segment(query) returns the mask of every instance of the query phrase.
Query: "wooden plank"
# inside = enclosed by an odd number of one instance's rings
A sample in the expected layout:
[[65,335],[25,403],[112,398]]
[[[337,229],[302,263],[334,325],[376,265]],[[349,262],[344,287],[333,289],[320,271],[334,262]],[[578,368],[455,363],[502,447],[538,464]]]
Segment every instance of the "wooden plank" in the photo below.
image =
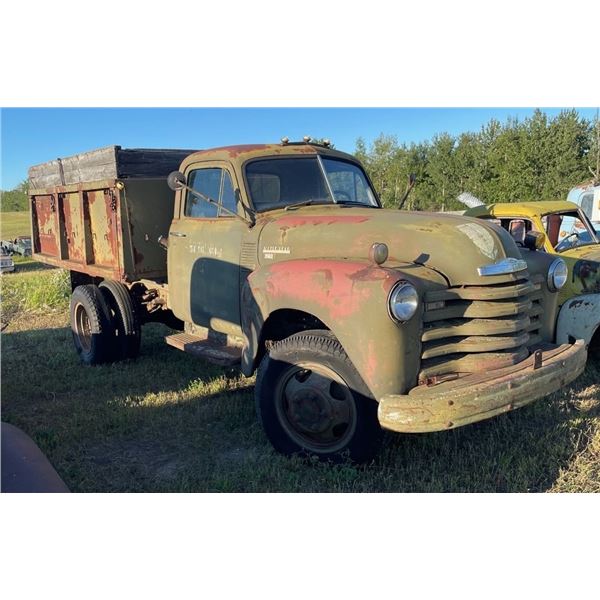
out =
[[114,179],[117,175],[117,162],[116,157],[119,146],[109,146],[88,152],[78,154],[65,158],[53,160],[30,168],[29,173],[30,184],[32,188],[38,189],[55,186],[67,185],[103,179]]
[[60,159],[52,160],[42,164],[34,166],[29,169],[29,177],[31,189],[43,189],[97,181],[108,179],[154,177],[165,177],[172,171],[178,169],[182,161],[195,150],[173,149],[122,149],[119,145],[106,147]]

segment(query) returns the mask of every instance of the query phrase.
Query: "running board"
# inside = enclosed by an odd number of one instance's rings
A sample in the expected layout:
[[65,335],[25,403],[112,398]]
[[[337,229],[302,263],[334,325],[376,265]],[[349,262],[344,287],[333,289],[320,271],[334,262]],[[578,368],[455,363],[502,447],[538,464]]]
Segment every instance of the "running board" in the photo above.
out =
[[223,366],[233,366],[239,363],[241,359],[242,347],[237,345],[225,345],[216,340],[187,333],[179,333],[164,337],[167,344],[185,352],[192,354],[215,364]]

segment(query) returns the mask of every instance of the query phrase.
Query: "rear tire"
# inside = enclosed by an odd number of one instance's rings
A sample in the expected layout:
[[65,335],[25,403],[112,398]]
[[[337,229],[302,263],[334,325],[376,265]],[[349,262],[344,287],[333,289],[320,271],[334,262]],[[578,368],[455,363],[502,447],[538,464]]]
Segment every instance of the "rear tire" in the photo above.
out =
[[273,345],[263,359],[259,367],[255,389],[255,395],[258,415],[267,436],[276,450],[286,455],[306,454],[318,457],[321,461],[342,462],[348,459],[357,463],[370,461],[379,450],[383,434],[377,416],[377,405],[339,342],[331,332],[322,329],[297,333]]
[[111,280],[104,280],[99,287],[110,310],[115,328],[115,342],[114,355],[116,360],[136,358],[139,354],[141,339],[141,327],[134,303],[127,287],[121,283]]
[[72,334],[76,350],[83,363],[90,365],[96,365],[111,361],[114,341],[114,328],[111,322],[110,313],[102,294],[98,287],[94,285],[79,285],[72,293],[70,304],[70,314]]

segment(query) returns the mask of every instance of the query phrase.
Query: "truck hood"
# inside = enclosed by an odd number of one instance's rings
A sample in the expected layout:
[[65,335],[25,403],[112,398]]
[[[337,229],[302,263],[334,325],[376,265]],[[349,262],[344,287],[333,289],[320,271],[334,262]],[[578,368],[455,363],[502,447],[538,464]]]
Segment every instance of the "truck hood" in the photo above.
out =
[[[258,248],[258,261],[263,265],[283,260],[315,258],[368,259],[371,246],[375,243],[386,243],[389,249],[388,263],[415,263],[424,265],[443,274],[451,285],[481,284],[478,267],[495,263],[506,258],[520,259],[521,255],[510,235],[500,227],[479,219],[436,213],[416,212],[332,205],[307,207],[279,211],[261,215],[256,224],[262,227]],[[486,277],[486,284],[507,280],[503,277]]]
[[590,261],[600,262],[600,244],[592,244],[570,249],[557,254],[564,258],[584,259]]

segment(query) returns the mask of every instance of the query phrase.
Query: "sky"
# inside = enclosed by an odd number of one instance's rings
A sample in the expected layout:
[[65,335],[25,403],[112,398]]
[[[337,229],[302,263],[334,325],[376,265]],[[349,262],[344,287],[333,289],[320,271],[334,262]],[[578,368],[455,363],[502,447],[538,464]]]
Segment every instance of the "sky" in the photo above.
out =
[[[533,108],[198,108],[11,108],[2,110],[0,115],[1,165],[0,189],[11,189],[26,179],[29,166],[108,145],[119,145],[124,148],[167,148],[200,149],[233,144],[277,142],[285,135],[291,140],[300,140],[305,135],[330,139],[337,149],[353,153],[358,136],[370,143],[381,133],[396,135],[399,141],[407,143],[429,140],[437,133],[459,134],[465,131],[476,131],[493,117],[503,122],[509,117],[525,118],[533,113]],[[596,108],[578,109],[581,115],[591,119],[596,115]],[[543,108],[549,116],[556,115],[561,109]]]

